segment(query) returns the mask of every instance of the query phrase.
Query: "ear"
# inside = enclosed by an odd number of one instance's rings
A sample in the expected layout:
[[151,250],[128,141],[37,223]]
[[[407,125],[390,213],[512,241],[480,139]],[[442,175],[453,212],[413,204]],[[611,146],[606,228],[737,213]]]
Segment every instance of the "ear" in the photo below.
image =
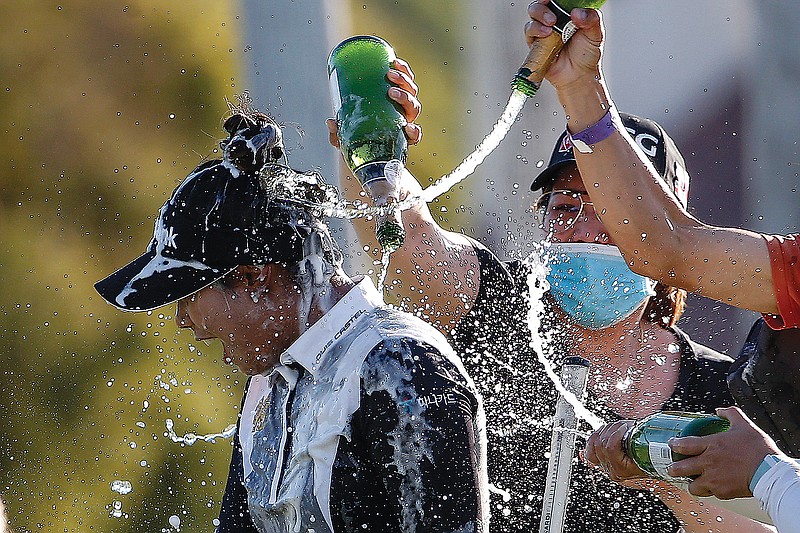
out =
[[248,289],[254,289],[259,285],[263,284],[264,280],[269,277],[268,266],[263,267],[254,265],[242,265],[237,268],[237,276],[244,287]]

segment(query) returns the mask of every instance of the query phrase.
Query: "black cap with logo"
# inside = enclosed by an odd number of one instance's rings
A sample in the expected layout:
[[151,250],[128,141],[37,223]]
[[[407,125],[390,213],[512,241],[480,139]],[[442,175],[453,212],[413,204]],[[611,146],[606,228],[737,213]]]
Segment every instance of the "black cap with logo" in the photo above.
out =
[[[322,246],[331,259],[341,261],[341,253],[326,231],[320,210],[307,207],[335,200],[335,189],[324,183],[318,174],[298,172],[269,160],[258,172],[242,171],[226,153],[226,157],[202,164],[181,183],[161,209],[155,224],[154,234],[145,254],[95,284],[95,288],[106,301],[122,310],[133,311],[152,310],[190,295],[220,279],[240,265],[279,263],[287,265],[298,264],[304,257],[303,242],[314,231],[324,234]],[[280,151],[273,145],[272,152],[278,156]]]
[[[685,162],[674,142],[659,124],[652,120],[625,113],[619,113],[627,132],[652,163],[658,173],[670,187],[682,205],[686,208],[688,201],[689,176],[685,166]],[[576,162],[573,151],[571,139],[567,131],[564,131],[557,141],[547,167],[534,180],[531,186],[531,190],[549,189],[554,182],[560,169],[567,164]]]

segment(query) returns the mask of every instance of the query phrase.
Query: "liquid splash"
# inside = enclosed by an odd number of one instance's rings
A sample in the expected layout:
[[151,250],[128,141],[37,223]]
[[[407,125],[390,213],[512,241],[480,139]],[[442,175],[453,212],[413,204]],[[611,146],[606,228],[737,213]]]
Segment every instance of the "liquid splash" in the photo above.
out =
[[581,401],[571,392],[566,389],[560,379],[554,371],[549,360],[547,359],[545,341],[540,334],[541,318],[544,314],[544,294],[550,289],[546,281],[547,267],[545,260],[547,251],[534,251],[524,262],[530,268],[527,278],[528,290],[528,308],[527,321],[531,334],[531,344],[548,377],[553,383],[557,391],[574,409],[576,416],[584,420],[595,430],[599,429],[605,423],[602,419],[585,407]]
[[471,154],[449,174],[442,177],[424,190],[421,197],[424,201],[429,202],[448,191],[455,185],[470,175],[500,143],[508,133],[522,110],[528,97],[519,91],[514,90],[501,116],[495,124],[492,130]]
[[167,436],[175,443],[180,443],[191,446],[198,441],[209,442],[216,442],[216,438],[223,438],[228,439],[233,437],[236,433],[236,425],[232,424],[226,427],[221,433],[217,433],[205,435],[199,435],[192,433],[187,433],[183,436],[177,435],[174,430],[174,421],[168,418],[165,422],[167,432]]
[[122,495],[128,494],[133,491],[132,485],[129,481],[119,480],[114,480],[111,484],[111,489],[112,491]]
[[[474,151],[470,154],[451,172],[441,177],[435,182],[423,190],[420,195],[412,196],[401,201],[379,206],[371,207],[364,203],[355,204],[351,202],[330,200],[318,203],[308,202],[299,202],[310,207],[315,207],[322,210],[324,214],[332,218],[351,219],[372,216],[386,216],[397,210],[405,210],[422,201],[430,202],[445,193],[472,174],[475,170],[501,142],[508,133],[522,110],[527,99],[523,93],[514,89],[501,116],[494,125],[491,132],[481,141]],[[292,198],[286,198],[295,201],[297,200]]]
[[382,254],[381,263],[381,268],[378,276],[377,289],[379,293],[383,294],[384,290],[385,281],[388,271],[390,260],[391,252],[384,250]]

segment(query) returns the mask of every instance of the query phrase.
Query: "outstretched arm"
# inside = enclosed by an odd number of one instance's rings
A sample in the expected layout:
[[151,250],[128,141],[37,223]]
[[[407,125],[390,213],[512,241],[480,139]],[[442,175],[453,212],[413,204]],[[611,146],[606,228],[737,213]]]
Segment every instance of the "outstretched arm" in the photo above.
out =
[[[391,254],[386,283],[391,298],[410,311],[416,313],[445,333],[449,333],[462,316],[472,307],[478,292],[480,269],[475,251],[470,241],[461,234],[444,230],[434,219],[426,203],[422,202],[402,212],[402,221],[406,231],[405,244]],[[388,96],[398,103],[408,123],[405,129],[410,144],[417,144],[422,136],[421,128],[414,122],[421,112],[421,104],[416,97],[418,89],[411,69],[405,61],[397,59],[387,78],[396,86],[389,90]],[[358,218],[354,223],[360,240],[374,261],[380,261],[380,249],[376,242],[374,222]],[[346,177],[343,189],[346,199],[370,202],[357,180],[342,162]],[[419,195],[421,187],[414,176],[404,171],[398,183],[397,196],[401,199]],[[327,120],[331,144],[338,146],[335,120]]]
[[759,522],[739,515],[734,512],[691,497],[682,490],[666,482],[648,478],[646,473],[641,470],[625,452],[623,448],[623,437],[628,430],[636,424],[634,420],[621,420],[606,425],[594,432],[588,440],[584,456],[587,461],[601,468],[613,480],[629,487],[652,491],[673,513],[688,532],[705,532],[730,533],[741,531],[764,532],[772,532],[775,530]]
[[[599,11],[577,9],[572,11],[572,19],[578,29],[548,72],[547,78],[555,88],[565,111],[570,132],[577,133],[598,122],[610,110],[616,125],[616,132],[592,146],[593,153],[575,152],[578,167],[597,211],[633,270],[668,285],[680,287],[733,305],[767,313],[778,312],[766,242],[760,234],[740,229],[709,226],[699,221],[685,211],[666,187],[646,157],[624,131],[604,80],[601,66],[604,38],[602,20]],[[550,35],[554,20],[548,15],[547,0],[540,0],[529,7],[530,20],[526,26],[527,41]]]
[[717,413],[730,421],[731,426],[728,431],[700,437],[685,437],[672,440],[669,445],[675,452],[691,456],[673,464],[669,469],[670,475],[683,477],[698,476],[689,484],[689,491],[693,494],[701,496],[713,495],[725,499],[751,496],[750,483],[761,461],[769,454],[782,454],[775,443],[768,436],[746,417],[738,407],[716,409]]

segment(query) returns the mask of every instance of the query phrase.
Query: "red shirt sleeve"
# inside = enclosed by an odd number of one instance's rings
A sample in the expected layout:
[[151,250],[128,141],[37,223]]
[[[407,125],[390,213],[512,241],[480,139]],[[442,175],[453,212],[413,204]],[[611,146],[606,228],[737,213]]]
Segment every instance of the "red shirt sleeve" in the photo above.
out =
[[800,242],[798,238],[800,234],[787,235],[789,236],[764,235],[768,248],[779,315],[763,315],[766,322],[772,329],[784,329],[792,327],[800,327]]

